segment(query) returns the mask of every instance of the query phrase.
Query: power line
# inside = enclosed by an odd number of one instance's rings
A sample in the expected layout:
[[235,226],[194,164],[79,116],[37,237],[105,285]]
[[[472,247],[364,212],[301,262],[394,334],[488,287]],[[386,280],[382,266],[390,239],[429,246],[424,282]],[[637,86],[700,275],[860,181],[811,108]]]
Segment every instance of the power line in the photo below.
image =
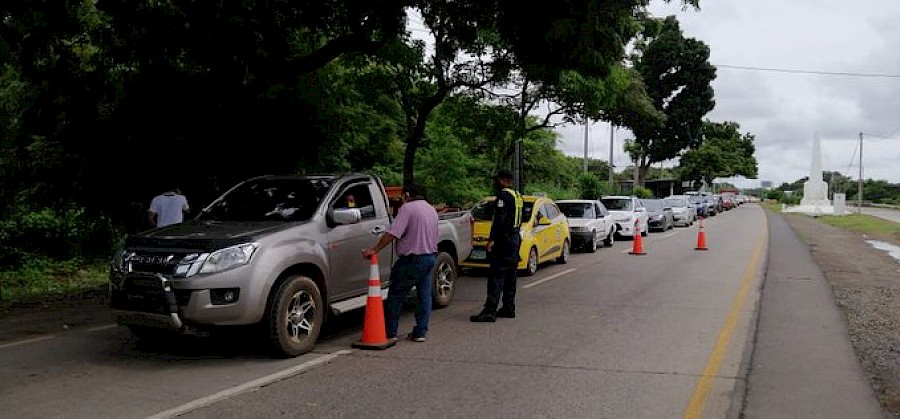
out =
[[715,64],[716,67],[729,69],[742,70],[772,72],[799,74],[810,74],[821,75],[840,76],[857,77],[880,78],[900,78],[900,74],[872,73],[844,72],[838,72],[818,70],[798,69],[774,68],[758,67],[723,64]]

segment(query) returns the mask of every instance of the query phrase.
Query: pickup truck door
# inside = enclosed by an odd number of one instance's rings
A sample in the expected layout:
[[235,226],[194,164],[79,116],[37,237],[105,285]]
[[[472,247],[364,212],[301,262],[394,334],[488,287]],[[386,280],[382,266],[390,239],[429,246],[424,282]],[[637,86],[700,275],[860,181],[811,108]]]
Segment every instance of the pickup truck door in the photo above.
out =
[[[363,218],[356,224],[334,226],[328,233],[328,254],[332,280],[331,291],[333,297],[358,295],[366,290],[369,278],[370,264],[361,254],[362,249],[374,247],[381,234],[388,228],[390,221],[381,193],[372,182],[348,184],[330,205],[334,208],[346,208],[348,195],[353,195],[355,207],[360,209]],[[382,282],[387,283],[393,256],[393,246],[388,246],[378,255]]]

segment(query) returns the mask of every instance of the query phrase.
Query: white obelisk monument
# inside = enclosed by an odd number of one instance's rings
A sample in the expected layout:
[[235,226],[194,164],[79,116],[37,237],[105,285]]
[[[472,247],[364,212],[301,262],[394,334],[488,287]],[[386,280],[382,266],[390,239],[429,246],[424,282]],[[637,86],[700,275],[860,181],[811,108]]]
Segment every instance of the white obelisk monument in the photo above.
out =
[[809,215],[836,215],[831,202],[828,198],[828,184],[823,180],[821,142],[817,134],[813,140],[812,156],[809,179],[804,182],[803,188],[804,192],[799,206],[789,207],[784,210],[787,212],[798,212],[805,213]]

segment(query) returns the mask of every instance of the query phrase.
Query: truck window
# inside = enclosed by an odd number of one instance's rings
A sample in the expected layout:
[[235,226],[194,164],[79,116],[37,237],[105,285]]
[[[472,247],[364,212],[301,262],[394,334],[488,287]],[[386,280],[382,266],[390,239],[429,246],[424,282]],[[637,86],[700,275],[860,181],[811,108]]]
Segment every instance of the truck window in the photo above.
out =
[[338,198],[333,204],[333,208],[357,208],[359,209],[363,219],[372,219],[376,217],[376,213],[372,197],[368,183],[351,185],[338,194]]
[[332,180],[322,178],[264,178],[251,180],[241,184],[225,194],[204,210],[196,219],[202,220],[253,222],[272,221],[305,221],[310,220],[331,187]]

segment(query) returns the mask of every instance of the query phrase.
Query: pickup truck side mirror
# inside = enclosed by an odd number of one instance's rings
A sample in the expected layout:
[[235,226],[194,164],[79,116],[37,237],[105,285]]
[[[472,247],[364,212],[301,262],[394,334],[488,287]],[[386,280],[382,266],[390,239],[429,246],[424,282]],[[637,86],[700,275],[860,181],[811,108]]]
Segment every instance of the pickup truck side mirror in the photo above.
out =
[[635,212],[642,213],[647,212],[646,209],[647,208],[641,207],[637,208],[636,208]]
[[548,226],[552,224],[552,222],[549,218],[542,216],[541,215],[538,219],[538,225],[541,226]]
[[355,208],[343,208],[332,210],[330,219],[337,225],[342,225],[355,224],[360,222],[362,218],[360,210]]

